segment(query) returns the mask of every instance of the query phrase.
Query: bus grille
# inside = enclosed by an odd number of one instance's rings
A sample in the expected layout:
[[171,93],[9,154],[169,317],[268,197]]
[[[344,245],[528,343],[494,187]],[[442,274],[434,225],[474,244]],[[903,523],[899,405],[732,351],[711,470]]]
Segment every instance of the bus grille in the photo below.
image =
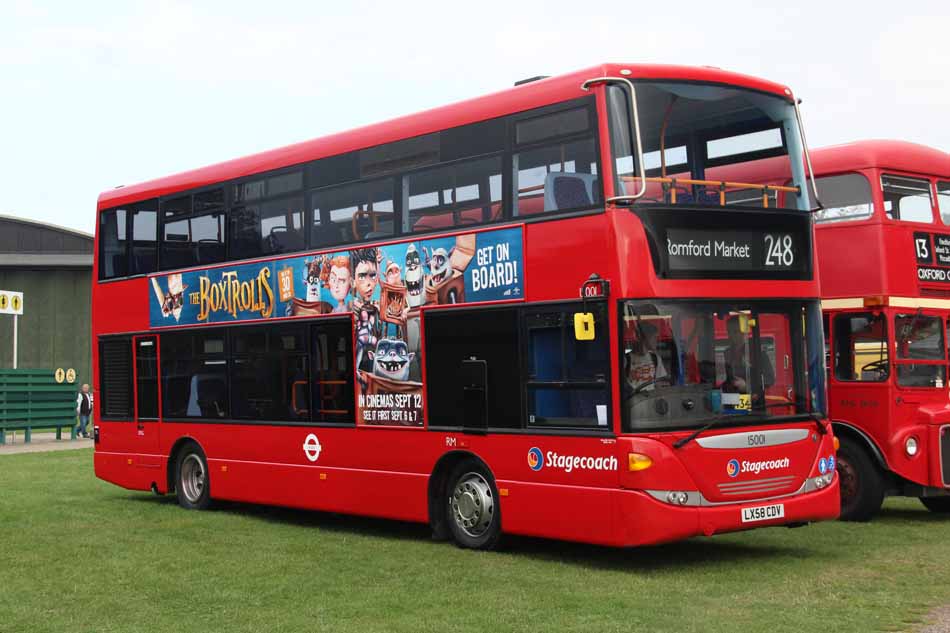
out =
[[748,481],[724,483],[718,485],[720,493],[724,496],[732,496],[762,494],[780,491],[788,487],[793,484],[796,478],[794,475]]
[[950,486],[950,425],[944,426],[941,428],[940,446],[943,486]]

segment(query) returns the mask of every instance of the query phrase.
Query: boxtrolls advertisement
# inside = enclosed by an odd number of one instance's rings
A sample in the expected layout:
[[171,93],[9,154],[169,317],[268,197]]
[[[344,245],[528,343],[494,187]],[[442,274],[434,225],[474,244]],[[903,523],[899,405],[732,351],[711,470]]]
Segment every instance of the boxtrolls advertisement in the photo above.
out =
[[154,328],[352,313],[355,324],[355,363],[358,424],[417,426],[423,425],[423,389],[420,349],[420,313],[425,306],[519,299],[523,296],[522,230],[517,227],[260,262],[151,276],[150,325]]

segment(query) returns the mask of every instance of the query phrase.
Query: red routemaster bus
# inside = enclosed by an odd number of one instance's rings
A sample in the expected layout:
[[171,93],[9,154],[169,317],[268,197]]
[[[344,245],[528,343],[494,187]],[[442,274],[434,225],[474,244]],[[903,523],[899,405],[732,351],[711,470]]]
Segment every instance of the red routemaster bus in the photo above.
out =
[[811,154],[822,208],[817,214],[817,246],[828,357],[829,411],[841,443],[837,465],[841,483],[842,519],[867,520],[878,511],[885,495],[917,496],[930,511],[950,513],[950,413],[947,368],[947,344],[950,325],[950,154],[923,146],[899,141],[864,141],[816,150]]
[[[130,489],[174,492],[184,508],[205,508],[213,498],[429,522],[435,535],[475,549],[493,547],[502,532],[625,546],[780,524],[797,525],[838,516],[833,434],[825,413],[821,319],[799,118],[792,92],[779,84],[711,68],[605,65],[554,78],[537,78],[494,95],[109,192],[99,196],[96,277],[93,293],[97,403],[95,466],[97,476]],[[780,186],[744,181],[743,165],[782,155],[789,169]],[[777,193],[792,195],[796,209],[775,208]],[[737,175],[727,182],[712,177],[722,167]]]

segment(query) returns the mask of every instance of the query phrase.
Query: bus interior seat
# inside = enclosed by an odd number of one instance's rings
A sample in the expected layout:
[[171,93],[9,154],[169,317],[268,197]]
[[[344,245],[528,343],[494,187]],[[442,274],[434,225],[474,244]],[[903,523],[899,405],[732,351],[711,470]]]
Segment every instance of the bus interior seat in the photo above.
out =
[[545,177],[544,192],[544,211],[553,211],[561,209],[583,208],[591,205],[594,199],[593,190],[597,178],[596,174],[555,172],[551,172]]

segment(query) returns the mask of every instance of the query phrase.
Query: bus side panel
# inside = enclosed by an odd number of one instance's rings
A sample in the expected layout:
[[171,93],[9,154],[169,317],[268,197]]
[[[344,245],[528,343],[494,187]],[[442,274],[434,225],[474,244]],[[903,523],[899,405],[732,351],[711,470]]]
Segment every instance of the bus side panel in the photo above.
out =
[[240,502],[255,503],[419,522],[427,522],[427,476],[416,474],[330,468],[321,467],[210,459],[209,467],[212,477],[212,495],[216,498]]
[[501,498],[502,530],[506,533],[609,545],[622,545],[616,510],[617,490],[561,485],[540,484],[505,480],[497,480],[498,488],[508,488],[509,495]]

